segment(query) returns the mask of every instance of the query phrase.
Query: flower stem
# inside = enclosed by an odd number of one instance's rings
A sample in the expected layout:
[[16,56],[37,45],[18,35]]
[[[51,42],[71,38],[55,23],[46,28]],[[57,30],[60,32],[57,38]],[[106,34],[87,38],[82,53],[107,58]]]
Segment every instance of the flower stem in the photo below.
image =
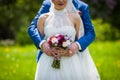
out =
[[53,64],[52,62],[52,67],[56,69],[60,69],[60,60],[54,59]]

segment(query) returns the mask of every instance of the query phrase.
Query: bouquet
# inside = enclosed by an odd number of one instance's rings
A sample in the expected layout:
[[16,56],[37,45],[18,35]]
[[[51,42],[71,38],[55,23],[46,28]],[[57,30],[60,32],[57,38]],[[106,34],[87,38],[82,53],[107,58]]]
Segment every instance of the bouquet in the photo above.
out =
[[[72,42],[73,41],[69,39],[72,38],[66,35],[58,34],[57,34],[55,35],[54,35],[48,38],[48,40],[47,40],[52,49],[59,49],[59,52],[57,52],[61,55],[64,55],[62,53],[66,51],[66,54],[68,52],[68,48],[69,46]],[[54,58],[54,60],[52,64],[52,67],[58,69],[60,69],[60,59],[58,59]]]

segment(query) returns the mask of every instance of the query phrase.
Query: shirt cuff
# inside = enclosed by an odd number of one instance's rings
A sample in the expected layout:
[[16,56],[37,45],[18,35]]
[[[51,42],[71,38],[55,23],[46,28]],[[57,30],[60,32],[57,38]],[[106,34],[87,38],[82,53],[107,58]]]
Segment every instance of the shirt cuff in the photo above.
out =
[[79,50],[83,50],[82,49],[79,43],[77,42],[76,42],[78,45]]
[[42,44],[47,40],[42,40],[39,44],[40,50],[42,46]]

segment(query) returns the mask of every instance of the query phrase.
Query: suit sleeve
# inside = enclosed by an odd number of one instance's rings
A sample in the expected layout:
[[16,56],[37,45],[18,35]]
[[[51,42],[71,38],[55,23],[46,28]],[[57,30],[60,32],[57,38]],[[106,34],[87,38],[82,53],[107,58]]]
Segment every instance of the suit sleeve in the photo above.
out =
[[39,11],[38,12],[38,13],[33,20],[28,28],[28,33],[30,37],[38,49],[39,47],[40,42],[43,40],[43,37],[40,33],[37,28],[37,23],[38,19],[41,14],[46,13],[49,11],[50,5],[47,1],[48,0],[45,0],[42,5]]
[[85,29],[84,33],[85,32],[84,36],[79,39],[78,38],[78,43],[79,43],[81,47],[81,51],[85,50],[94,40],[96,35],[95,34],[94,28],[92,24],[89,12],[89,7],[87,4],[82,10],[82,14],[81,18],[82,18],[84,26],[84,31]]

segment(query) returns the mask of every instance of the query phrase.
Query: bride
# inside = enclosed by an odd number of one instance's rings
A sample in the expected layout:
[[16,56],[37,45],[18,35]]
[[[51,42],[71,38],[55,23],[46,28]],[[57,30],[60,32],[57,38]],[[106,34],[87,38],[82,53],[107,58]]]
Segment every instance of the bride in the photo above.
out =
[[[95,65],[91,57],[88,49],[86,49],[82,52],[79,52],[78,48],[76,53],[75,51],[77,50],[70,51],[69,49],[68,53],[65,53],[63,50],[63,55],[52,55],[53,56],[46,54],[46,53],[45,49],[44,51],[43,49],[43,53],[40,58],[38,62],[35,76],[35,80],[100,80],[100,78]],[[62,34],[70,36],[73,43],[70,44],[75,46],[79,48],[76,41],[78,39],[84,35],[84,29],[82,21],[80,16],[79,15],[72,2],[72,0],[52,0],[50,1],[51,3],[50,12],[45,14],[41,15],[38,21],[37,27],[40,32],[44,37],[45,42],[47,42],[46,40],[50,37],[57,34]],[[51,66],[55,58],[60,58],[60,69],[56,69]],[[55,52],[57,53],[59,54],[59,52]],[[76,49],[75,47],[74,49]]]

